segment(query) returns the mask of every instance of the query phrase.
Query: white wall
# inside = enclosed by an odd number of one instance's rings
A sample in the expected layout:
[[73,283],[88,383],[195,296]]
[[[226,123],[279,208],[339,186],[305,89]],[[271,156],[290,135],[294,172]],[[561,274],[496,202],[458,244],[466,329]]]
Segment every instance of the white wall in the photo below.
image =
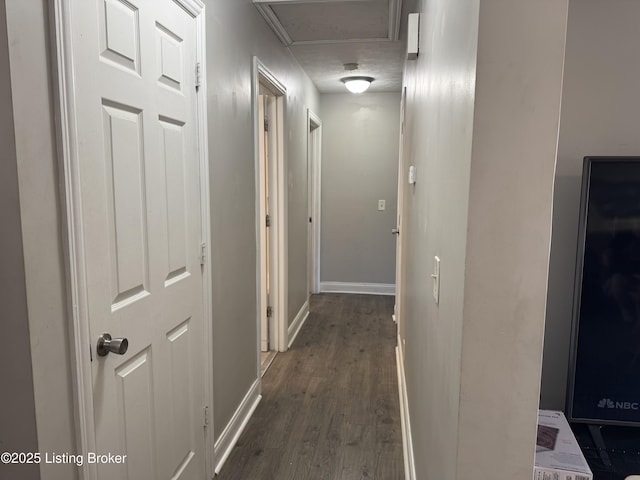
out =
[[[395,227],[397,203],[397,165],[399,133],[400,93],[367,93],[358,95],[344,94],[321,94],[320,112],[323,122],[322,157],[321,282],[395,284],[395,239],[390,230]],[[385,211],[378,211],[378,199],[386,200]]]
[[[457,1],[421,1],[420,54],[417,61],[406,64],[407,106],[407,128],[404,140],[405,166],[416,165],[419,182],[405,191],[404,207],[405,259],[400,342],[403,349],[417,478],[457,479],[494,478],[532,478],[551,228],[551,206],[562,78],[567,1],[547,0],[533,3],[527,0]],[[439,305],[431,298],[433,259],[436,254],[441,260]]]
[[640,33],[637,28],[640,17],[640,4],[632,0],[611,0],[603,3],[597,0],[570,0],[566,57],[554,199],[553,228],[541,398],[541,406],[548,408],[563,409],[565,405],[577,239],[583,157],[590,155],[638,155],[640,151],[640,123],[638,119],[640,104],[637,79],[640,75]]

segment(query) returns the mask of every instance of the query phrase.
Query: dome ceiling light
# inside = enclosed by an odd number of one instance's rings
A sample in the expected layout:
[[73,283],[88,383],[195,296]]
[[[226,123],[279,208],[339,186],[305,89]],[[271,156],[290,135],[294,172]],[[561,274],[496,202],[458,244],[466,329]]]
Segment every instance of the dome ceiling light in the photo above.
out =
[[350,92],[358,94],[362,93],[368,89],[370,85],[374,78],[366,76],[349,76],[341,79],[345,86]]

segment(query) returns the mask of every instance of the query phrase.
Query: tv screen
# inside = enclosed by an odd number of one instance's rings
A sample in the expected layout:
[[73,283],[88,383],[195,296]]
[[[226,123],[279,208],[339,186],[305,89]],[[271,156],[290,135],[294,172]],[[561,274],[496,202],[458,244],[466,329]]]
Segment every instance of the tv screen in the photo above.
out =
[[586,157],[584,161],[573,315],[573,328],[567,409],[568,420],[598,424],[640,424],[640,157]]

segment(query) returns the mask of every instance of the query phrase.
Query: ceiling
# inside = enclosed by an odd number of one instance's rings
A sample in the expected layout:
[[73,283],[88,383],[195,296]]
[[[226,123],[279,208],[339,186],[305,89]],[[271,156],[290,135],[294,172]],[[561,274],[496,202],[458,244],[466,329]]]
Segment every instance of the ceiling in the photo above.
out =
[[[369,92],[401,91],[405,53],[407,15],[415,5],[416,0],[251,0],[284,45],[288,47],[315,84],[321,93],[345,93],[345,88],[339,79],[350,75],[369,76],[375,78]],[[345,71],[344,63],[356,63],[360,66],[355,71]]]

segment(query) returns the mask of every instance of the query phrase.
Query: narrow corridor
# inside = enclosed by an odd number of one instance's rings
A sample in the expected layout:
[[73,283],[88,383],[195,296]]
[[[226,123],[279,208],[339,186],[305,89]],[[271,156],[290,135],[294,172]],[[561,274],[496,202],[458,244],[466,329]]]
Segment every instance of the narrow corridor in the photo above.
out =
[[393,296],[323,294],[311,297],[309,317],[289,352],[279,354],[263,378],[262,389],[263,398],[242,436],[218,476],[217,480],[354,480],[358,479],[399,480],[404,479],[401,431],[395,356],[396,327],[392,320]]

